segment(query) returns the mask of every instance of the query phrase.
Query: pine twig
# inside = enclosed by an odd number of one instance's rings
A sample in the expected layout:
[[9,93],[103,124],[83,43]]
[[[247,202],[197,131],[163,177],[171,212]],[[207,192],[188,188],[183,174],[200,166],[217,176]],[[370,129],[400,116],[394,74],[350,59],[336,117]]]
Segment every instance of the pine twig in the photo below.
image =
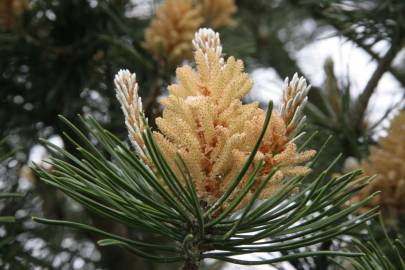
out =
[[376,88],[380,80],[385,73],[391,65],[391,64],[401,47],[401,42],[397,42],[394,40],[391,47],[385,55],[385,56],[381,58],[376,69],[372,75],[364,89],[357,99],[356,104],[353,109],[353,114],[355,126],[358,127],[360,126],[369,103],[370,99]]
[[[367,46],[362,43],[352,35],[348,33],[342,33],[346,38],[353,42],[359,47],[365,51],[368,54],[375,60],[378,62],[382,61],[381,60],[378,54],[371,49],[370,46]],[[405,88],[405,77],[398,70],[391,66],[388,66],[388,71],[394,76],[396,80],[402,84]],[[336,29],[340,30],[336,24],[335,26],[332,22],[332,24]]]

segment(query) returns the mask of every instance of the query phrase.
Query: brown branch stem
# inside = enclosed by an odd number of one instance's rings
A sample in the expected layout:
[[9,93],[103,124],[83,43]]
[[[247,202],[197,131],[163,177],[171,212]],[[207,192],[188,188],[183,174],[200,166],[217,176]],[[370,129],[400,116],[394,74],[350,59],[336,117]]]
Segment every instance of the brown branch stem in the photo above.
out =
[[355,127],[360,127],[361,125],[367,108],[371,97],[375,90],[381,78],[391,65],[392,62],[401,47],[399,42],[393,41],[392,45],[386,54],[380,60],[376,69],[370,78],[361,94],[359,96],[353,109],[353,112]]
[[[378,54],[373,51],[372,50],[370,47],[363,44],[358,40],[348,34],[342,34],[351,41],[355,43],[356,45],[362,49],[368,54],[375,60],[378,62],[382,61],[381,60]],[[400,82],[405,88],[405,76],[402,75],[400,71],[399,71],[395,68],[393,66],[389,66],[388,69],[388,70],[395,78],[398,82]]]
[[185,260],[184,266],[183,264],[182,270],[198,270],[198,268],[199,268],[197,263],[193,261],[189,260],[187,260],[186,262]]

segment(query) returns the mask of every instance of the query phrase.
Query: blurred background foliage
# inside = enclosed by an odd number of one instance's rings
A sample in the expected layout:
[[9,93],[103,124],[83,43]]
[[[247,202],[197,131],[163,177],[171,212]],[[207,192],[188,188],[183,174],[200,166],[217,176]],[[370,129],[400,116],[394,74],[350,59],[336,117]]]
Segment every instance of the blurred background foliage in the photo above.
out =
[[[64,128],[58,117],[59,113],[74,122],[77,114],[91,114],[108,129],[122,138],[126,138],[126,131],[112,84],[114,74],[122,67],[136,72],[147,115],[151,122],[161,112],[156,100],[165,93],[165,87],[173,78],[174,67],[170,65],[168,46],[152,50],[145,41],[145,31],[155,17],[160,1],[140,0],[0,0],[0,138],[5,138],[1,146],[1,152],[13,154],[4,157],[0,166],[0,192],[19,193],[20,197],[0,199],[0,216],[13,216],[16,220],[12,223],[0,222],[0,264],[2,269],[166,269],[170,266],[155,265],[115,248],[98,248],[95,243],[98,237],[81,232],[35,224],[30,219],[31,214],[61,219],[73,219],[86,222],[121,235],[148,238],[147,234],[116,225],[88,212],[69,198],[40,182],[27,166],[32,161],[39,161],[48,154],[37,144],[40,136],[64,146],[68,150],[74,147],[60,138]],[[405,2],[401,0],[367,0],[363,1],[337,0],[261,0],[205,1],[191,1],[202,10],[202,19],[193,27],[208,26],[216,27],[226,48],[225,53],[244,59],[248,70],[270,69],[276,78],[290,77],[296,72],[310,78],[296,54],[309,44],[332,37],[338,37],[364,51],[376,67],[360,91],[355,91],[350,76],[337,75],[333,60],[328,58],[324,64],[323,83],[314,84],[309,96],[307,132],[318,131],[317,138],[310,147],[317,149],[331,134],[333,136],[314,170],[321,171],[340,152],[344,156],[335,166],[334,173],[339,174],[349,168],[360,168],[368,158],[370,147],[378,148],[378,137],[385,134],[388,120],[404,107],[405,71]],[[397,150],[395,166],[370,169],[371,173],[388,175],[389,181],[378,180],[388,195],[394,189],[404,191],[405,150],[402,135],[402,144],[395,142],[393,146],[383,148],[387,157],[393,157],[389,151]],[[383,77],[388,74],[397,84],[401,96],[381,113],[378,119],[371,117],[372,108],[370,101]],[[323,257],[290,263],[297,269],[334,269],[334,263]],[[388,222],[388,235],[403,238],[405,205],[395,209],[395,221]],[[226,13],[229,17],[226,24],[214,19]],[[188,1],[171,1],[174,10]],[[335,248],[342,243],[324,243],[323,248]],[[175,23],[182,18],[174,13],[168,15]],[[206,266],[207,269],[221,269],[222,264]],[[180,37],[183,43],[192,38],[185,34]],[[170,42],[177,39],[177,35],[166,35]],[[377,239],[381,233],[376,229]],[[403,119],[399,126],[405,126]]]

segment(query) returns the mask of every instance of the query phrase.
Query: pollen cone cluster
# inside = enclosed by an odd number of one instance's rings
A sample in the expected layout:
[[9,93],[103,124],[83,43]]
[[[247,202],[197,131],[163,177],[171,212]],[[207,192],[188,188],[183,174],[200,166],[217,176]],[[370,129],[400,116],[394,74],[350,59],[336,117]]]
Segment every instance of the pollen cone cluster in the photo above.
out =
[[387,136],[381,139],[376,147],[371,147],[369,158],[361,163],[361,167],[367,175],[376,175],[376,179],[372,182],[358,194],[357,200],[362,199],[377,191],[382,191],[379,195],[374,197],[367,208],[370,208],[378,205],[382,206],[382,210],[390,214],[400,214],[405,212],[405,142],[404,138],[405,130],[405,111],[401,111],[393,120]]
[[[180,155],[191,175],[200,200],[209,206],[226,191],[232,181],[239,173],[255,144],[263,127],[266,112],[258,107],[258,103],[242,104],[241,100],[251,89],[253,82],[245,72],[243,62],[230,56],[225,62],[222,56],[222,46],[218,34],[210,29],[199,29],[192,43],[195,50],[194,56],[196,68],[186,65],[176,69],[177,83],[168,86],[169,96],[161,101],[164,108],[162,117],[155,119],[159,130],[154,132],[154,137],[168,163],[181,181],[185,181],[180,170],[175,161],[177,155]],[[298,153],[294,140],[299,127],[303,123],[302,109],[306,101],[306,95],[309,89],[304,79],[295,75],[291,81],[286,79],[284,87],[284,101],[279,111],[273,111],[263,139],[247,175],[236,188],[235,194],[246,185],[248,175],[252,173],[257,164],[263,163],[250,192],[240,207],[245,203],[268,174],[277,167],[277,171],[260,196],[268,197],[281,187],[281,180],[286,176],[306,175],[310,169],[301,164],[307,162],[316,152],[311,150]],[[142,104],[137,94],[138,88],[134,75],[127,71],[120,71],[115,80],[117,95],[125,115],[129,136],[138,156],[148,165],[154,169],[141,135],[144,129],[141,118]]]
[[167,61],[169,65],[175,65],[182,59],[187,58],[192,55],[191,45],[191,41],[196,30],[200,27],[204,20],[201,14],[201,8],[194,5],[192,0],[165,0],[161,5],[156,12],[156,16],[152,21],[150,25],[145,32],[145,46],[158,61]]
[[27,8],[28,4],[27,0],[4,0],[0,1],[0,29],[3,28],[7,29],[11,28],[15,25],[15,21],[16,17],[23,13],[26,8]]
[[[182,157],[192,177],[200,200],[209,205],[224,193],[231,181],[237,176],[256,142],[263,127],[265,112],[258,107],[258,103],[242,104],[241,100],[251,89],[253,82],[245,72],[243,62],[230,56],[225,62],[221,55],[222,49],[218,34],[210,29],[202,29],[196,33],[194,40],[196,69],[186,65],[176,69],[177,83],[168,86],[169,96],[160,102],[164,107],[163,116],[155,120],[159,130],[154,132],[154,136],[165,158],[180,180],[185,182],[175,160],[177,154]],[[296,121],[289,118],[287,124],[284,119],[286,114],[273,111],[270,122],[253,163],[247,175],[251,173],[259,161],[264,163],[250,192],[247,199],[275,166],[280,167],[262,193],[261,197],[267,197],[280,188],[282,179],[286,176],[304,175],[309,172],[309,168],[299,165],[309,160],[315,154],[312,150],[298,153],[296,145],[289,136],[289,124]],[[135,137],[134,132],[141,132],[142,127],[131,127],[138,123],[139,115],[131,113],[130,106],[141,107],[133,93],[125,89],[136,89],[134,78],[127,74],[128,79],[118,75],[116,83],[118,93],[124,91],[124,94],[117,94],[125,112],[130,137]],[[305,98],[300,95],[297,100],[296,96],[308,91],[304,78],[299,79],[295,76],[291,82],[286,81],[285,91],[289,91],[281,110],[289,109],[293,119],[297,109]],[[141,151],[144,144],[141,140],[141,136],[136,136],[136,139],[131,139],[142,159],[148,153]],[[242,179],[235,193],[246,185],[247,179]]]
[[212,1],[202,0],[198,1],[188,0],[164,0],[157,10],[156,15],[152,20],[150,25],[145,32],[145,41],[144,46],[149,50],[156,60],[162,64],[166,64],[171,67],[175,66],[183,60],[192,58],[192,47],[191,42],[196,31],[203,25],[209,25],[213,27],[232,26],[234,22],[231,17],[236,11],[236,6],[233,0],[218,0]]
[[208,25],[214,28],[221,27],[231,27],[235,25],[235,21],[232,19],[232,15],[238,10],[233,0],[201,0],[202,9],[202,13]]

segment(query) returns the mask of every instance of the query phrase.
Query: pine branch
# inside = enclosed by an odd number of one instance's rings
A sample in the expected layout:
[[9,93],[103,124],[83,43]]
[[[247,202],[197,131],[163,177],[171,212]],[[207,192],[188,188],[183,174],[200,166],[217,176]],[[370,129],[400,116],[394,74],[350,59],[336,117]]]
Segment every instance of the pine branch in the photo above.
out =
[[[370,45],[364,44],[361,39],[359,39],[353,31],[347,29],[334,18],[330,16],[328,16],[321,12],[316,8],[307,8],[310,12],[314,19],[322,21],[330,25],[340,32],[340,34],[356,44],[358,46],[366,52],[373,58],[379,62],[381,61],[380,56],[372,50]],[[405,76],[399,71],[390,65],[387,70],[405,87]]]
[[361,129],[362,122],[371,97],[375,90],[380,80],[385,73],[389,68],[393,60],[401,48],[401,42],[396,42],[394,39],[393,43],[388,51],[385,56],[381,58],[376,69],[370,78],[367,84],[362,92],[358,98],[355,105],[353,109],[353,120],[355,124],[354,126]]
[[[221,220],[207,215],[204,223],[213,225],[199,237],[200,226],[193,211],[184,208],[180,199],[172,200],[176,195],[168,190],[160,190],[157,179],[137,158],[127,146],[110,133],[101,128],[93,118],[82,119],[91,133],[115,160],[114,164],[103,156],[98,156],[99,149],[91,147],[91,142],[84,138],[83,147],[76,143],[78,151],[83,155],[83,159],[78,159],[64,150],[48,142],[44,142],[55,157],[50,162],[54,168],[51,174],[38,166],[36,169],[42,180],[60,189],[96,213],[131,227],[154,231],[175,244],[166,245],[161,243],[153,243],[124,238],[87,225],[71,222],[35,218],[36,222],[74,227],[100,234],[108,238],[98,242],[103,246],[115,245],[127,249],[137,255],[162,263],[180,261],[187,257],[195,262],[205,258],[214,258],[236,263],[249,265],[273,263],[309,256],[326,255],[359,256],[361,253],[315,252],[282,256],[271,260],[248,261],[233,259],[235,255],[252,253],[291,250],[327,241],[358,226],[375,215],[375,209],[353,219],[347,218],[371,199],[371,197],[345,208],[341,208],[364,184],[357,185],[351,181],[359,172],[353,172],[327,182],[325,178],[327,171],[323,173],[312,183],[296,195],[290,194],[292,190],[297,190],[303,177],[295,177],[286,181],[285,185],[273,196],[242,214],[247,217],[242,221],[230,213]],[[147,134],[147,147],[158,163],[159,174],[164,175],[169,169],[152,138]],[[178,181],[168,174],[167,184]],[[188,264],[186,269],[195,269],[196,263]],[[233,232],[231,238],[223,238],[229,231]],[[184,194],[186,199],[193,197],[188,194]],[[149,196],[144,196],[147,189]],[[332,168],[335,160],[327,170]],[[258,196],[252,196],[253,201]],[[271,240],[261,242],[266,238]],[[261,191],[260,186],[256,193]]]
[[[257,104],[243,105],[240,101],[254,83],[243,70],[243,62],[230,57],[226,62],[210,46],[206,52],[198,45],[195,60],[201,81],[189,65],[176,70],[180,84],[169,85],[170,95],[163,103],[165,110],[158,123],[159,131],[153,133],[145,120],[135,75],[126,70],[119,71],[115,79],[117,97],[122,106],[134,152],[130,147],[100,125],[93,117],[81,118],[85,133],[65,118],[60,117],[76,136],[63,133],[75,148],[72,153],[45,140],[41,140],[53,157],[47,161],[52,171],[34,164],[35,170],[43,181],[60,190],[96,214],[132,228],[150,232],[159,236],[159,241],[147,241],[143,239],[132,239],[101,230],[92,226],[75,222],[34,218],[35,222],[72,227],[101,235],[105,238],[98,241],[99,246],[117,246],[157,263],[184,262],[184,269],[195,270],[202,260],[209,258],[245,265],[271,264],[313,256],[362,256],[360,252],[345,252],[325,250],[284,254],[268,260],[245,260],[234,256],[257,253],[292,251],[329,241],[356,228],[376,215],[377,207],[352,218],[355,212],[369,202],[375,194],[355,203],[347,204],[356,193],[368,184],[368,176],[353,181],[361,172],[355,171],[331,179],[327,177],[338,161],[338,156],[320,175],[310,175],[311,170],[325,148],[326,143],[317,154],[314,150],[301,151],[305,144],[298,147],[288,136],[287,127],[294,134],[305,118],[302,113],[309,87],[304,79],[297,76],[285,84],[283,104],[279,112],[273,111],[271,100],[266,111],[256,108]],[[202,150],[202,146],[219,151],[213,160]],[[196,32],[196,40],[206,34],[212,38],[218,36],[211,30]],[[228,115],[218,119],[218,113],[229,109]],[[316,178],[303,187],[304,177]],[[211,141],[224,144],[218,149],[211,145]],[[206,186],[212,178],[218,186]],[[285,141],[278,142],[274,137],[286,137]],[[202,44],[216,46],[215,41]],[[247,124],[239,125],[242,117]],[[233,153],[240,153],[241,157],[233,157]],[[283,132],[272,137],[274,131]],[[243,107],[231,107],[236,103]],[[215,123],[221,118],[221,126]],[[256,132],[249,135],[248,129]]]
[[[370,46],[364,44],[358,39],[356,37],[352,32],[344,31],[342,30],[344,30],[341,26],[337,24],[332,20],[328,20],[332,26],[339,30],[342,35],[347,38],[351,41],[353,42],[367,53],[374,59],[378,62],[382,61],[381,60],[379,55],[372,50]],[[405,77],[403,73],[402,73],[394,67],[390,65],[387,70],[405,87]]]

